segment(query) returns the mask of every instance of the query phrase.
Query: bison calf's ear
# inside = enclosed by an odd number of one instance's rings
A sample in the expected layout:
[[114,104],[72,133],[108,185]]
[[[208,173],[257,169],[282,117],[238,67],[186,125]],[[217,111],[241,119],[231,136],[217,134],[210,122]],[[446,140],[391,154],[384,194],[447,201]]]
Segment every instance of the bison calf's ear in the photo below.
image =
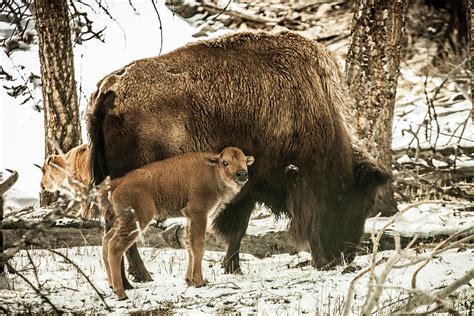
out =
[[53,160],[53,157],[56,155],[52,155],[48,156],[45,162],[45,165],[50,165]]
[[246,162],[247,166],[249,166],[253,164],[255,159],[254,158],[253,156],[246,156]]
[[219,161],[219,157],[218,155],[216,156],[206,156],[205,159],[206,163],[210,165],[217,165]]

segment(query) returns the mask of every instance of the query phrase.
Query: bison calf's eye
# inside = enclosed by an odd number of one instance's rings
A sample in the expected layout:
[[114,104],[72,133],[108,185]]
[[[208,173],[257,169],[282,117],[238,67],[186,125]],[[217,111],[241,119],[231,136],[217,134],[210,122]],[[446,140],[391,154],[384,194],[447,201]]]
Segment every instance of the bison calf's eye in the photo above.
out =
[[226,168],[228,166],[228,162],[224,160],[223,163],[223,164]]

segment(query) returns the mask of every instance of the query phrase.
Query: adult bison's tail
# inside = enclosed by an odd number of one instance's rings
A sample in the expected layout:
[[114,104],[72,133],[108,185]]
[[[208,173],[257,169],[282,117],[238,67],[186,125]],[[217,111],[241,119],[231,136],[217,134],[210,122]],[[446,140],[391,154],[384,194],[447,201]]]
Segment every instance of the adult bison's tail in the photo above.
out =
[[88,123],[88,130],[90,142],[90,171],[93,184],[98,184],[102,182],[107,175],[106,165],[104,151],[104,146],[103,123],[106,112],[106,108],[103,101],[108,97],[111,92],[105,93],[101,93],[100,91],[96,91],[91,97],[89,104]]
[[98,185],[98,198],[96,203],[92,203],[81,210],[81,217],[88,219],[95,219],[108,214],[104,211],[110,208],[103,206],[108,206],[108,201],[109,181],[104,181],[108,175],[107,165],[105,159],[105,146],[103,128],[105,116],[109,108],[113,103],[116,95],[109,84],[108,89],[104,89],[105,83],[109,81],[107,77],[99,83],[99,87],[91,96],[89,102],[87,115],[90,152],[89,166],[92,185]]
[[113,106],[115,98],[114,86],[117,81],[117,76],[111,74],[98,83],[98,88],[92,95],[89,101],[87,117],[88,125],[88,131],[90,142],[90,169],[92,181],[93,184],[98,184],[102,182],[108,174],[105,158],[105,146],[103,130],[104,119],[109,107]]

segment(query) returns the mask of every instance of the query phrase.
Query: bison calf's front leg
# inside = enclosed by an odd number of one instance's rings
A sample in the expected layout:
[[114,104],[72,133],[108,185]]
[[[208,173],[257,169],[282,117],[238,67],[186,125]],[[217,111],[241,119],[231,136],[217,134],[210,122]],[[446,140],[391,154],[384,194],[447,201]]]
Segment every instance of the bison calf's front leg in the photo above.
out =
[[205,236],[207,224],[207,219],[204,214],[204,217],[190,218],[188,221],[188,266],[186,274],[186,280],[187,284],[192,285],[199,287],[204,286],[206,282],[203,277],[202,272],[202,261],[204,253],[205,243]]

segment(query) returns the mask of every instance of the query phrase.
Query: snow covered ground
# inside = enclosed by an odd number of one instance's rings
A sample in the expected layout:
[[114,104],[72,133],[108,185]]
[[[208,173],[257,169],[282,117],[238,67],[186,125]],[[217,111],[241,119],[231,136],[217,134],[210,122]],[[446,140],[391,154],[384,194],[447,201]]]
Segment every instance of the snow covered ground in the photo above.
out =
[[[402,210],[409,208],[395,220],[393,224],[387,227],[387,233],[392,234],[396,234],[406,237],[412,237],[416,234],[421,238],[441,235],[448,236],[474,227],[474,212],[462,209],[473,205],[467,202],[461,203],[431,203],[427,202],[410,208],[410,205],[400,204],[397,209]],[[391,218],[383,217],[376,217],[367,219],[365,226],[365,231],[369,233],[376,233],[384,227]]]
[[[130,300],[118,302],[109,288],[101,261],[99,247],[82,247],[60,250],[76,263],[105,297],[105,301],[115,313],[163,309],[174,313],[211,314],[230,312],[253,313],[268,315],[321,314],[337,315],[342,313],[349,283],[360,271],[346,272],[343,267],[328,271],[318,271],[310,267],[296,267],[297,263],[309,259],[309,253],[293,255],[277,255],[263,259],[257,259],[250,255],[243,255],[242,262],[243,275],[224,275],[219,263],[222,253],[216,252],[206,252],[204,260],[204,274],[209,283],[203,288],[188,287],[184,281],[186,265],[186,254],[184,250],[141,248],[145,264],[153,274],[154,281],[149,283],[134,283],[135,289],[126,291]],[[70,263],[46,250],[30,251],[37,271],[36,278],[25,250],[17,255],[11,264],[45,294],[59,310],[80,312],[106,312],[105,305],[86,280]],[[418,275],[417,287],[422,290],[440,289],[463,275],[474,266],[473,250],[462,251],[458,249],[452,249],[432,260]],[[0,306],[12,311],[23,311],[31,309],[36,312],[51,310],[50,306],[42,301],[17,275],[8,281],[14,290],[0,290]],[[417,266],[392,271],[388,278],[390,286],[410,288],[411,277]],[[359,315],[366,299],[368,275],[364,275],[356,284],[352,312]],[[381,300],[381,306],[390,306],[385,313],[397,306],[397,301],[407,299],[407,293],[402,290],[386,289]],[[458,302],[468,302],[474,293],[471,287],[465,286],[455,294]],[[363,268],[369,264],[369,256],[359,256],[354,263]],[[388,257],[394,252],[386,251],[378,255]],[[465,309],[457,302],[454,308],[461,310]],[[375,270],[380,273],[382,265]]]
[[[198,289],[186,286],[183,277],[186,265],[185,252],[181,250],[141,248],[147,268],[153,273],[154,282],[136,285],[136,289],[128,292],[130,301],[117,302],[107,285],[98,247],[80,247],[60,250],[77,263],[105,296],[106,303],[117,313],[139,310],[169,310],[173,312],[203,313],[234,312],[269,314],[321,313],[341,314],[349,284],[358,271],[343,274],[344,266],[330,271],[317,271],[310,267],[296,267],[296,263],[309,259],[309,254],[304,252],[294,255],[276,255],[262,260],[244,253],[242,260],[243,275],[224,275],[218,262],[223,254],[218,252],[206,252],[204,266],[209,285]],[[96,82],[109,72],[137,59],[156,55],[160,48],[160,34],[158,20],[150,2],[133,2],[140,15],[136,15],[126,1],[111,1],[109,10],[118,22],[113,21],[102,15],[97,19],[91,11],[91,18],[97,22],[97,30],[105,26],[105,43],[90,41],[74,47],[76,77],[80,90],[81,122],[85,128],[84,112],[88,96],[93,92]],[[5,208],[8,213],[38,203],[40,172],[32,163],[42,164],[44,151],[43,114],[32,109],[41,98],[41,90],[33,83],[29,83],[34,99],[20,106],[21,98],[12,98],[2,86],[12,84],[2,81],[0,115],[0,172],[5,168],[19,170],[19,182],[7,193]],[[68,311],[106,312],[105,307],[84,278],[70,263],[46,250],[29,250],[36,268],[32,269],[26,251],[22,251],[11,263],[14,268],[22,273],[59,308]],[[412,237],[416,231],[425,236],[435,233],[450,234],[474,225],[472,212],[458,210],[466,204],[457,205],[433,203],[421,205],[406,212],[388,230]],[[470,101],[458,101],[459,91],[456,86],[448,86],[453,92],[448,102],[456,102],[452,108],[439,108],[440,130],[447,135],[455,130],[458,137],[463,131],[463,138],[442,135],[438,138],[420,129],[420,147],[429,147],[436,140],[436,147],[458,144],[471,147],[474,143],[472,122],[469,118]],[[398,100],[394,123],[394,149],[417,146],[411,134],[405,130],[415,130],[424,120],[428,111],[426,104],[417,97],[424,78],[402,69],[403,80],[412,83],[411,93]],[[422,271],[418,279],[418,287],[427,290],[439,289],[461,276],[474,266],[473,250],[453,249],[433,259]],[[51,308],[17,276],[9,275],[9,290],[0,290],[0,306],[11,311],[29,311],[40,312]],[[163,54],[194,39],[195,29],[173,14],[159,0],[158,7],[163,23]],[[2,67],[19,82],[31,73],[39,74],[38,47],[34,45],[28,50],[15,52],[9,57],[0,50]],[[285,230],[287,221],[274,222],[273,218],[253,219],[247,233],[253,235]],[[387,282],[392,286],[409,287],[414,267],[393,271]],[[352,313],[359,314],[366,296],[368,274],[357,282]],[[404,290],[387,290],[382,300],[382,306],[408,297]],[[455,308],[462,310],[470,307],[459,306],[459,302],[467,302],[472,295],[472,287],[463,287],[454,295],[458,297]],[[375,232],[390,219],[376,218],[367,220],[366,231]],[[365,268],[369,262],[368,256],[361,256],[356,259],[355,265]],[[7,34],[11,27],[0,22],[0,35]],[[438,82],[436,78],[428,88],[432,92]],[[380,256],[390,256],[393,252],[385,251]],[[466,121],[464,130],[458,127]]]
[[[341,314],[345,303],[350,282],[363,269],[370,265],[370,255],[358,256],[351,267],[357,267],[351,270],[344,265],[330,271],[319,271],[307,266],[301,267],[297,264],[311,259],[309,253],[301,252],[295,255],[282,254],[260,259],[248,254],[241,254],[242,275],[225,275],[220,264],[224,252],[206,251],[203,265],[205,277],[209,281],[207,286],[202,288],[187,287],[183,278],[186,267],[186,250],[139,248],[146,265],[155,280],[149,283],[134,283],[135,289],[127,291],[130,300],[119,302],[108,286],[99,247],[84,246],[65,249],[56,249],[76,263],[104,297],[111,310],[117,313],[153,310],[169,311],[175,313],[193,313],[211,314],[229,312],[256,313],[273,315],[302,314]],[[79,312],[106,312],[106,307],[86,279],[71,263],[47,250],[29,250],[18,253],[9,263],[33,284],[60,310]],[[427,237],[435,234],[450,235],[470,228],[470,234],[474,229],[474,213],[462,209],[471,205],[467,203],[440,204],[436,203],[422,203],[411,208],[407,205],[399,205],[400,209],[408,209],[386,230],[394,235]],[[441,289],[474,268],[474,249],[456,248],[435,256],[417,277],[417,289],[430,292]],[[8,288],[0,291],[0,305],[9,311],[26,311],[43,312],[51,309],[50,305],[44,302],[38,294],[17,275],[7,274]],[[395,270],[390,273],[385,285],[392,287],[383,292],[380,306],[387,306],[386,313],[406,301],[408,295],[404,288],[410,288],[413,274],[419,264]],[[287,220],[275,220],[271,217],[251,219],[247,234],[256,236],[272,232],[286,230]],[[352,314],[360,314],[367,296],[368,274],[358,280],[354,292]],[[444,302],[461,311],[470,307],[462,305],[469,301],[474,293],[472,286],[463,286]],[[370,218],[366,224],[366,232],[377,233],[391,218]],[[424,249],[411,250],[407,252],[416,258],[428,256],[433,247],[428,246]],[[382,251],[376,258],[389,258],[395,251]],[[35,217],[44,215],[46,211],[39,209],[31,215]],[[385,265],[381,265],[375,270],[380,274]],[[418,311],[426,311],[425,306]],[[33,257],[31,262],[28,253]],[[177,220],[169,220],[169,224]]]

